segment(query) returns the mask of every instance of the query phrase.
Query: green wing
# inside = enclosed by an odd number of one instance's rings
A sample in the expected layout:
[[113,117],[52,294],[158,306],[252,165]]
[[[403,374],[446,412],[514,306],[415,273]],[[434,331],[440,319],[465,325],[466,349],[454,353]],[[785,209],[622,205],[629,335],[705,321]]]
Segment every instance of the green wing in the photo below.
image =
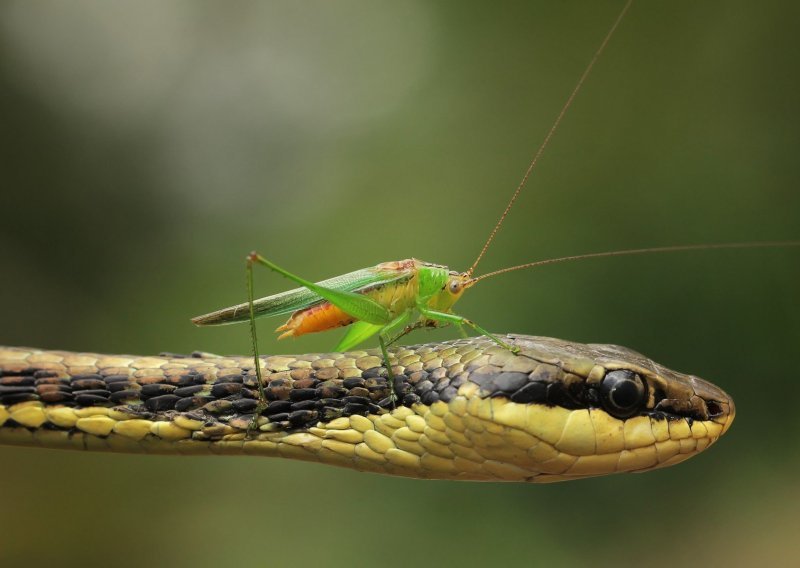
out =
[[[408,277],[412,274],[412,270],[407,269],[401,270],[383,269],[378,266],[359,270],[322,281],[316,283],[317,285],[335,290],[349,292],[355,292],[378,285],[395,282]],[[301,287],[255,300],[254,305],[255,317],[275,316],[288,314],[326,301],[321,296],[304,287]],[[197,325],[221,325],[241,322],[249,320],[249,304],[244,303],[221,309],[214,312],[196,317],[191,320]]]

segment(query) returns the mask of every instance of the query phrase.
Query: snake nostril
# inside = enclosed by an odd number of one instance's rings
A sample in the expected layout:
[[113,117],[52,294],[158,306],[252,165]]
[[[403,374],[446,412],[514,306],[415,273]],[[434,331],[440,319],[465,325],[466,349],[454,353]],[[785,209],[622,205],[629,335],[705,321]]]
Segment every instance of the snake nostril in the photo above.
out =
[[714,401],[707,401],[706,405],[709,417],[713,418],[722,415],[723,411],[722,406],[718,402]]

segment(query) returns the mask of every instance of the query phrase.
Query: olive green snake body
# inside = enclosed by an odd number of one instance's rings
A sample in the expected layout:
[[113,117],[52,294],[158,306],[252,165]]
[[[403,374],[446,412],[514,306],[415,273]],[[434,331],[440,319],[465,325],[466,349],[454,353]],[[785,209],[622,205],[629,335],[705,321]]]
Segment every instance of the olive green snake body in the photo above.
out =
[[613,473],[645,471],[681,462],[711,445],[729,428],[735,414],[732,398],[711,383],[667,369],[626,347],[581,344],[541,337],[510,335],[500,337],[521,349],[516,355],[482,337],[390,349],[398,398],[394,401],[380,355],[375,350],[290,356],[263,356],[265,404],[261,404],[252,357],[221,357],[205,354],[138,357],[0,347],[0,444],[79,450],[156,453],[271,456],[318,462],[362,471],[434,479],[547,482]]

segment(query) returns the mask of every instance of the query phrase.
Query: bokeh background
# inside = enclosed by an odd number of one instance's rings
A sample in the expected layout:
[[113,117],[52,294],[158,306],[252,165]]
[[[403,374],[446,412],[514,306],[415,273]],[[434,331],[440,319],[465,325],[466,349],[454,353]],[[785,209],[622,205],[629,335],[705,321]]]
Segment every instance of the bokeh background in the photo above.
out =
[[[403,1],[207,2],[2,0],[0,15],[0,343],[62,349],[149,354],[161,351],[239,353],[249,350],[246,326],[196,330],[188,318],[244,299],[244,256],[251,248],[307,278],[320,279],[384,261],[412,256],[462,269],[469,266],[567,95],[623,2],[455,2]],[[426,482],[362,474],[323,466],[267,459],[97,455],[0,447],[0,565],[9,566],[321,565],[332,566],[486,565],[750,565],[798,553],[798,380],[800,250],[707,251],[703,252],[578,262],[507,275],[480,285],[462,300],[458,310],[493,330],[627,345],[671,367],[711,379],[736,397],[739,415],[730,433],[706,454],[669,470],[544,486]],[[635,4],[570,112],[480,269],[484,271],[535,259],[630,247],[800,238],[797,3],[672,1]],[[278,320],[260,326],[264,352],[331,350],[337,333],[277,343],[269,333]],[[257,288],[264,296],[288,285],[270,274],[258,273]],[[409,341],[453,337],[437,330]]]

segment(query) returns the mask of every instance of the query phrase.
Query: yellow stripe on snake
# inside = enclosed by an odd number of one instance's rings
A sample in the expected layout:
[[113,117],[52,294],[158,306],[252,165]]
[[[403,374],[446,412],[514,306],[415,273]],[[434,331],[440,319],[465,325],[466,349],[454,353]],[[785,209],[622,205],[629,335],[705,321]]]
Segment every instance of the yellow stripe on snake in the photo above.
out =
[[312,461],[364,471],[428,479],[546,482],[623,472],[639,472],[679,463],[710,446],[729,428],[735,413],[732,398],[711,383],[670,370],[629,349],[611,345],[588,345],[541,337],[510,335],[501,337],[521,350],[517,356],[482,337],[390,349],[399,400],[393,401],[380,355],[374,351],[262,357],[267,408],[260,404],[252,358],[208,355],[142,357],[123,355],[105,355],[0,347],[0,444],[94,451],[269,456]]

